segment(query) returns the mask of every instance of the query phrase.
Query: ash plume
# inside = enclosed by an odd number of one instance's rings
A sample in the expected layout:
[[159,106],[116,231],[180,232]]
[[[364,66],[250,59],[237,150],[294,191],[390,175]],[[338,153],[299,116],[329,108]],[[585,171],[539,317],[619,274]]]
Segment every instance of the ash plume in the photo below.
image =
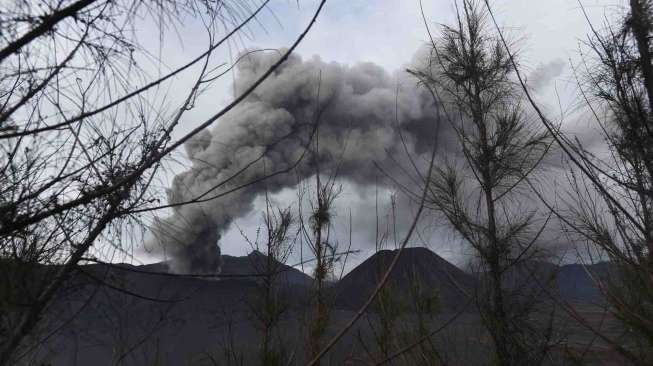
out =
[[[416,80],[405,73],[391,74],[373,63],[362,63],[352,66],[324,62],[317,57],[304,60],[294,54],[242,103],[231,111],[213,128],[200,134],[184,146],[192,164],[189,169],[177,175],[167,193],[169,204],[179,204],[199,197],[208,198],[228,191],[269,174],[292,166],[302,158],[291,174],[280,174],[215,199],[175,207],[172,216],[155,222],[151,229],[159,247],[171,260],[171,270],[182,273],[203,273],[220,271],[218,240],[234,219],[244,216],[252,210],[255,198],[266,190],[273,192],[296,185],[298,181],[314,176],[316,163],[325,170],[338,166],[338,178],[360,185],[373,185],[380,172],[374,162],[392,171],[397,164],[396,159],[409,153],[418,156],[428,151],[433,141],[434,121],[437,112],[430,95],[417,86]],[[238,64],[236,90],[242,91],[279,58],[277,53],[250,53]],[[312,149],[319,145],[316,152],[306,153],[309,141]]]

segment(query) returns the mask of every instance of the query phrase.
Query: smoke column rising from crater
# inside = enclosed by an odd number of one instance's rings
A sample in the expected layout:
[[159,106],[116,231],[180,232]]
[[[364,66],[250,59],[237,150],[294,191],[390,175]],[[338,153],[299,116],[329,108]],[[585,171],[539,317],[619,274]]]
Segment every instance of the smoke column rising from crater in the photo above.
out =
[[[184,146],[192,164],[189,169],[177,175],[167,192],[169,204],[183,203],[211,190],[210,196],[224,192],[273,172],[291,167],[305,153],[319,109],[319,152],[305,156],[291,174],[281,174],[213,200],[185,205],[176,206],[172,216],[155,222],[151,229],[159,251],[171,259],[171,270],[180,273],[211,273],[219,271],[221,253],[217,241],[234,219],[244,216],[252,210],[255,198],[267,190],[274,192],[297,185],[298,180],[309,178],[315,173],[315,164],[319,163],[321,169],[329,169],[338,164],[339,177],[359,185],[375,185],[379,172],[373,161],[391,172],[396,168],[396,160],[406,155],[405,149],[415,156],[428,152],[433,141],[435,109],[431,96],[406,73],[391,74],[373,63],[362,63],[352,66],[324,62],[317,57],[305,60],[294,54],[242,103],[232,110],[211,129],[203,131]],[[236,90],[243,90],[272,65],[280,55],[275,52],[249,54],[242,59],[237,68]],[[252,161],[257,161],[241,173],[236,174]]]

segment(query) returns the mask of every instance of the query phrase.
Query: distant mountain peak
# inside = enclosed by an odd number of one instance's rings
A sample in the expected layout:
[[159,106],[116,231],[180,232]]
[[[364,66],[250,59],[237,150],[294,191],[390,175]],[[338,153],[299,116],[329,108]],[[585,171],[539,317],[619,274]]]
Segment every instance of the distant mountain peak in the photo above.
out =
[[[474,278],[427,248],[421,247],[411,247],[403,250],[397,263],[389,278],[390,284],[400,288],[408,288],[417,281],[421,286],[439,291],[443,300],[448,303],[443,305],[457,306],[465,301],[464,293],[469,291],[475,282]],[[337,285],[337,291],[340,304],[346,307],[357,307],[365,301],[373,291],[382,275],[389,267],[397,251],[396,250],[381,250],[375,253],[345,276]]]

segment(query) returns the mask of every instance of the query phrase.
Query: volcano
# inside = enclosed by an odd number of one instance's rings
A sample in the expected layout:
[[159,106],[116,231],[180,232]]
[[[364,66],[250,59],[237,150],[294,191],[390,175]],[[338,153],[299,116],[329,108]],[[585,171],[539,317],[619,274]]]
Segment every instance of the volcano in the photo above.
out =
[[[471,276],[428,249],[421,247],[404,249],[398,262],[389,278],[389,287],[405,291],[415,286],[436,292],[442,306],[446,308],[453,308],[463,305],[472,293],[474,287],[475,279]],[[389,266],[398,250],[382,250],[373,255],[340,280],[336,285],[337,303],[344,308],[356,309],[360,307],[372,293],[383,274]]]

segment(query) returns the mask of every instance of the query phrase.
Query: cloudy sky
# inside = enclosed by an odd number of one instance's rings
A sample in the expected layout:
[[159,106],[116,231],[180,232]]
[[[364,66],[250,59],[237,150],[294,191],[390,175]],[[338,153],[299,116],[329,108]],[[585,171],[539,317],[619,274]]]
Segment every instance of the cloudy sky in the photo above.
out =
[[[372,62],[392,73],[403,69],[413,58],[417,50],[424,46],[428,37],[422,19],[418,0],[329,0],[317,23],[296,51],[305,59],[317,56],[324,61],[352,65],[362,62]],[[550,111],[559,113],[556,90],[564,111],[576,101],[576,91],[570,81],[569,64],[578,62],[578,47],[589,29],[577,0],[532,1],[528,0],[495,0],[494,9],[501,24],[513,39],[518,37],[523,66],[533,85],[538,87],[538,98],[549,106]],[[242,49],[281,48],[290,45],[312,17],[318,1],[298,0],[273,0],[268,11],[259,18],[259,22],[240,35],[239,40],[220,50],[219,56],[229,63]],[[388,213],[391,191],[385,189],[364,191],[345,184],[337,210],[337,225],[348,226],[349,209],[354,215],[354,246],[362,251],[358,258],[365,258],[373,247],[375,219],[356,219],[358,213],[375,211],[378,205],[382,216]],[[173,68],[203,51],[206,41],[201,25],[190,21],[175,33],[166,35],[165,47],[158,49],[167,66]],[[188,131],[230,101],[233,95],[233,80],[227,77],[202,96],[191,111],[178,133]],[[241,230],[250,237],[254,237],[261,218],[260,212],[254,212],[236,220],[220,242],[224,254],[245,255],[250,249],[241,235]],[[420,239],[431,242],[431,248],[446,258],[460,263],[460,250],[452,238],[440,229],[422,226],[422,237],[416,239],[414,245],[420,245]],[[452,0],[423,0],[425,16],[435,31],[441,23],[450,23],[455,12]],[[618,10],[619,2],[603,0],[581,0],[591,20],[598,25],[606,17]],[[182,90],[194,80],[191,72],[177,79],[175,87],[167,91],[169,99],[173,101],[184,96],[175,94],[175,90]],[[275,201],[283,205],[291,205],[296,199],[295,191],[290,189],[274,196]],[[160,36],[153,30],[147,28],[138,32],[141,39],[156,38]],[[138,249],[137,260],[147,262],[160,259]],[[183,170],[183,156],[182,163],[170,169]],[[575,118],[568,123],[582,123],[582,119]],[[346,230],[338,234],[346,241]],[[397,194],[400,203],[404,198]]]

